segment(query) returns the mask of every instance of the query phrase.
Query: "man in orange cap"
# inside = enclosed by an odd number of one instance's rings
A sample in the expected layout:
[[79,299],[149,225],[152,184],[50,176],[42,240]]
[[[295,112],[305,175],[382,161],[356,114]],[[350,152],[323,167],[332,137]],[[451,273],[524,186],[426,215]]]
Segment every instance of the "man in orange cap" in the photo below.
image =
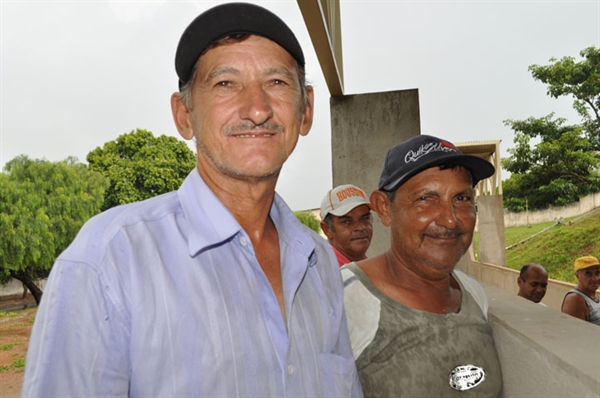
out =
[[596,291],[600,285],[600,263],[596,257],[592,256],[584,256],[575,260],[574,269],[578,280],[578,284],[576,288],[571,290],[566,294],[562,304],[561,310],[565,313],[600,326],[600,300]]

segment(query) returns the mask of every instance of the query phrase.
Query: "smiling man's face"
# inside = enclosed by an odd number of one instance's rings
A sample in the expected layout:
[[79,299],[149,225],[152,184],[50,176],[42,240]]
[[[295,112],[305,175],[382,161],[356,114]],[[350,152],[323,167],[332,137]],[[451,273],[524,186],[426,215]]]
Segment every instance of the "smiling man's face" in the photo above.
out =
[[418,173],[397,189],[390,214],[392,242],[392,250],[408,268],[428,279],[435,279],[449,274],[471,244],[476,219],[475,202],[475,194],[469,172],[461,167],[441,170],[437,165]]
[[276,178],[283,164],[295,147],[299,136],[308,134],[312,121],[312,90],[307,90],[308,105],[304,107],[296,62],[290,54],[275,42],[259,36],[250,36],[242,41],[215,46],[200,57],[197,74],[192,90],[193,109],[188,111],[189,129],[182,133],[185,139],[195,135],[198,151],[199,169],[212,175],[240,179],[263,179]]

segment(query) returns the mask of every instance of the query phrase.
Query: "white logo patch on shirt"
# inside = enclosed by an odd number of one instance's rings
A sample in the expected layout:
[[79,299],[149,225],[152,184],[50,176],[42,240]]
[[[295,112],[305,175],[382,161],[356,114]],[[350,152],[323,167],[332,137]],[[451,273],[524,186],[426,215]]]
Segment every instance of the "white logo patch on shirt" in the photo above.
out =
[[480,367],[469,364],[467,365],[461,365],[456,367],[450,372],[449,379],[449,383],[452,388],[459,391],[465,391],[476,387],[482,383],[485,379],[485,371]]

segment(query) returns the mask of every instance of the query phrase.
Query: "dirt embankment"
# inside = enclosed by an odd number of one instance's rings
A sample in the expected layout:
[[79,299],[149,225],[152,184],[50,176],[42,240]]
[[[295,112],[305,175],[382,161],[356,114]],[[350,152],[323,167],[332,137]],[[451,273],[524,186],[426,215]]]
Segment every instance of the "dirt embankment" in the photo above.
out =
[[20,396],[26,354],[29,338],[37,310],[37,307],[31,308],[31,299],[23,300],[16,298],[0,300],[0,398],[15,398]]

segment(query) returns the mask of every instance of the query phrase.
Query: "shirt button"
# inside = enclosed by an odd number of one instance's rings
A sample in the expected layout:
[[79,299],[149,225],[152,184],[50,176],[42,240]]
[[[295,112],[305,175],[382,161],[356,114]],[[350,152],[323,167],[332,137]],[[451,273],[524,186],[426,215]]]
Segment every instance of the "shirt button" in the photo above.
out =
[[240,243],[242,246],[246,246],[247,245],[247,241],[245,237],[243,235],[240,239]]
[[294,369],[293,365],[288,365],[287,370],[288,374],[291,374],[289,375],[293,374],[294,370]]

